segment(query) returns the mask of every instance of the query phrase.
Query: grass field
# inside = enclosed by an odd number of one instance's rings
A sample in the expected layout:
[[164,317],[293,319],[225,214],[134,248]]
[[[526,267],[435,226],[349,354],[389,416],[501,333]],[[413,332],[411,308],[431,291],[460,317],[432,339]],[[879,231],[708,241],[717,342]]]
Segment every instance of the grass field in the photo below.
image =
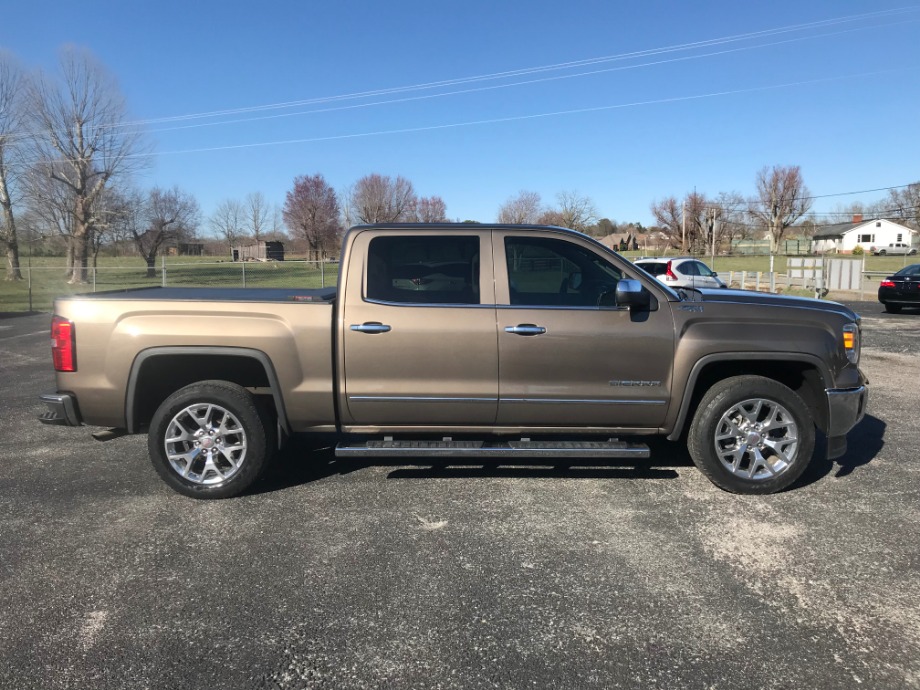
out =
[[[166,286],[194,286],[239,287],[244,285],[254,287],[295,287],[312,288],[334,285],[337,279],[338,264],[294,261],[233,263],[228,261],[217,261],[212,257],[171,257],[166,264]],[[32,262],[31,301],[32,311],[49,311],[55,296],[97,291],[159,286],[164,284],[162,264],[158,264],[153,278],[147,276],[146,265],[136,257],[120,258],[102,257],[87,285],[71,285],[66,281],[64,260],[60,257],[33,257]],[[720,274],[745,271],[767,273],[770,269],[770,256],[717,256],[713,263],[709,257],[699,257]],[[17,312],[29,310],[29,284],[27,280],[15,282],[0,280],[0,312]],[[907,264],[917,262],[917,257],[870,256],[865,257],[865,271],[891,274]],[[787,261],[786,256],[776,256],[773,269],[778,273],[786,273]],[[881,276],[869,276],[864,291],[873,293]],[[642,252],[622,252],[626,258],[636,259]],[[22,274],[27,275],[25,263]]]
[[[100,258],[97,269],[91,270],[88,284],[72,285],[67,282],[64,262],[58,257],[33,258],[31,273],[31,307],[33,311],[49,311],[55,296],[110,290],[160,286],[241,287],[294,287],[313,288],[334,285],[337,279],[338,264],[294,261],[272,262],[220,263],[200,257],[173,257],[165,265],[166,275],[164,280],[162,263],[157,265],[154,277],[148,277],[146,265],[137,259],[113,258]],[[29,280],[17,281],[0,281],[0,312],[29,311]],[[28,276],[27,268],[24,264],[23,275]]]

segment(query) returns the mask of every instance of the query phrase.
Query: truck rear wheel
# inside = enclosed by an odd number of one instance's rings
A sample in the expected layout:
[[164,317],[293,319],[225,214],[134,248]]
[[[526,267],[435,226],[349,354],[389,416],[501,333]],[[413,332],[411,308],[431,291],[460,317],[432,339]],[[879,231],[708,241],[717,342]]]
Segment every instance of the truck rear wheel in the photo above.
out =
[[259,478],[267,465],[274,447],[274,427],[267,413],[261,410],[252,395],[243,387],[224,381],[213,380],[194,383],[175,392],[162,403],[153,416],[148,435],[148,451],[154,467],[163,480],[176,491],[190,497],[204,499],[228,498],[243,492]]
[[782,490],[797,480],[810,462],[814,449],[814,420],[805,403],[793,390],[778,382],[761,376],[736,376],[717,383],[702,397],[690,428],[688,447],[695,464],[715,485],[729,492],[745,494],[767,494]]

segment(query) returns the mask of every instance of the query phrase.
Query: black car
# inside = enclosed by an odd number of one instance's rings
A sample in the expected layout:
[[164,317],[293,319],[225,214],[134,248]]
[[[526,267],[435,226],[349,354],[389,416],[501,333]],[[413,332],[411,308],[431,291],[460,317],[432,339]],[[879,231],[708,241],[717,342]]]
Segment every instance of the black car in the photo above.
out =
[[884,306],[886,311],[892,313],[899,313],[903,307],[920,307],[920,264],[913,264],[905,267],[893,275],[888,277],[881,281],[878,292],[878,299]]

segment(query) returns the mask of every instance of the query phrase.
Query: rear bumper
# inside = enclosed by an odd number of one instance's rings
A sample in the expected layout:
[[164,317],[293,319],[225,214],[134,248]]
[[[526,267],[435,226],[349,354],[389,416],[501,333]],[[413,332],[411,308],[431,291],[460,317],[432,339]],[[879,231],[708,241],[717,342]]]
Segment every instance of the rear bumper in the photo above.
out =
[[40,400],[49,408],[38,418],[43,424],[73,426],[81,426],[81,421],[75,396],[69,393],[48,393],[40,395]]
[[832,459],[843,456],[847,450],[846,434],[862,420],[866,412],[868,397],[868,391],[865,384],[855,388],[841,389],[826,389],[829,415],[826,435],[828,440],[828,458]]

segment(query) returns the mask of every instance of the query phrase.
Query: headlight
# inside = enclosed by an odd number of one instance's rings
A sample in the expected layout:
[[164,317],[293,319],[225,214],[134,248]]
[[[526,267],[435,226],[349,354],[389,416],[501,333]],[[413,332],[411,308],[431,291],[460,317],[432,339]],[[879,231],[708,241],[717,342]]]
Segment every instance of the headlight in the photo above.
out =
[[846,355],[849,361],[854,364],[858,364],[860,352],[860,334],[858,325],[854,323],[844,325],[842,330],[843,336],[843,344]]

